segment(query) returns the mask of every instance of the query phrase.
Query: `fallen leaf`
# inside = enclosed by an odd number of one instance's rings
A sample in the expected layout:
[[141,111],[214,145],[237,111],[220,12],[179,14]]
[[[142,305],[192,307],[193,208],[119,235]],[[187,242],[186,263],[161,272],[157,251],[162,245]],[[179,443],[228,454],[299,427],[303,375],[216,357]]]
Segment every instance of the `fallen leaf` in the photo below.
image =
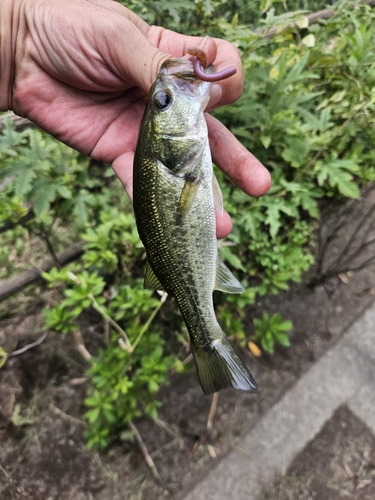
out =
[[296,25],[301,29],[307,28],[309,25],[309,20],[307,16],[303,16],[303,17],[299,19],[296,21]]
[[341,274],[338,274],[338,278],[345,284],[348,284],[349,283],[349,279],[347,275],[343,273],[339,273]]
[[213,460],[217,458],[217,454],[216,454],[215,450],[212,445],[208,445],[207,450],[208,448],[208,452],[210,456]]
[[310,48],[315,46],[315,42],[316,40],[314,35],[312,34],[310,34],[306,36],[302,39],[302,44]]
[[250,341],[248,343],[248,347],[250,351],[253,355],[257,357],[261,356],[262,352],[258,346],[254,343]]

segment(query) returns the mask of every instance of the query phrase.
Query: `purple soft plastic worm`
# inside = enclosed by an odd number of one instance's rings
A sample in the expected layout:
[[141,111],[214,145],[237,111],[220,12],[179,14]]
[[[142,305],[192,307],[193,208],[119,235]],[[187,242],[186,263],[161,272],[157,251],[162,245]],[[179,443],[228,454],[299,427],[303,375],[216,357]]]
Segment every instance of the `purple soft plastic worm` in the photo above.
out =
[[236,67],[232,66],[221,71],[221,72],[210,74],[205,72],[203,68],[206,66],[207,62],[206,54],[200,49],[192,48],[187,49],[187,53],[193,56],[193,66],[195,75],[203,81],[212,82],[220,81],[224,79],[228,78],[236,73]]

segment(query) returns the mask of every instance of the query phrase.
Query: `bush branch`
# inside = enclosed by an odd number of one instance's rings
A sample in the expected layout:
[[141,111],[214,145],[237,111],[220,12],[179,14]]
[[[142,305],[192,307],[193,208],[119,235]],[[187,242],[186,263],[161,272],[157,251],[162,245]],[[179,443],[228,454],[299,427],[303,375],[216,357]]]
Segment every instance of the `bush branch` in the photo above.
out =
[[154,477],[159,483],[161,479],[157,470],[154,462],[150,455],[144,442],[139,432],[133,423],[130,421],[128,425],[130,429],[133,433],[141,450],[143,454],[147,464],[151,470]]

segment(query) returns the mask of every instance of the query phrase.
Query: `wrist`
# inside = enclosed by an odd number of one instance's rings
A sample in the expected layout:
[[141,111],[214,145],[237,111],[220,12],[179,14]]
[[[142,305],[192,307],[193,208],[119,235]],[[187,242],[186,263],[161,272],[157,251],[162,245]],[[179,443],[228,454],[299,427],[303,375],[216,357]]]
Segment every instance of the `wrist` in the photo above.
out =
[[21,0],[0,0],[0,111],[5,111],[12,108],[12,90],[14,78],[16,47],[16,42],[18,35],[20,22],[21,4]]

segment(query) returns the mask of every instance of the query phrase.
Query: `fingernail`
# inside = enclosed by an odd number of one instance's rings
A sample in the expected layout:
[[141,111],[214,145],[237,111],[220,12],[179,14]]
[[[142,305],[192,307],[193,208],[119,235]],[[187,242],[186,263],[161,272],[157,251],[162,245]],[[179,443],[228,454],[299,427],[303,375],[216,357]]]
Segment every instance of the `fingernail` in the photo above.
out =
[[217,105],[221,100],[223,92],[222,89],[221,85],[217,83],[213,83],[210,90],[210,98],[208,106],[208,108],[213,108],[217,106]]
[[205,36],[200,42],[197,47],[197,48],[202,50],[206,42],[209,37],[207,36]]

